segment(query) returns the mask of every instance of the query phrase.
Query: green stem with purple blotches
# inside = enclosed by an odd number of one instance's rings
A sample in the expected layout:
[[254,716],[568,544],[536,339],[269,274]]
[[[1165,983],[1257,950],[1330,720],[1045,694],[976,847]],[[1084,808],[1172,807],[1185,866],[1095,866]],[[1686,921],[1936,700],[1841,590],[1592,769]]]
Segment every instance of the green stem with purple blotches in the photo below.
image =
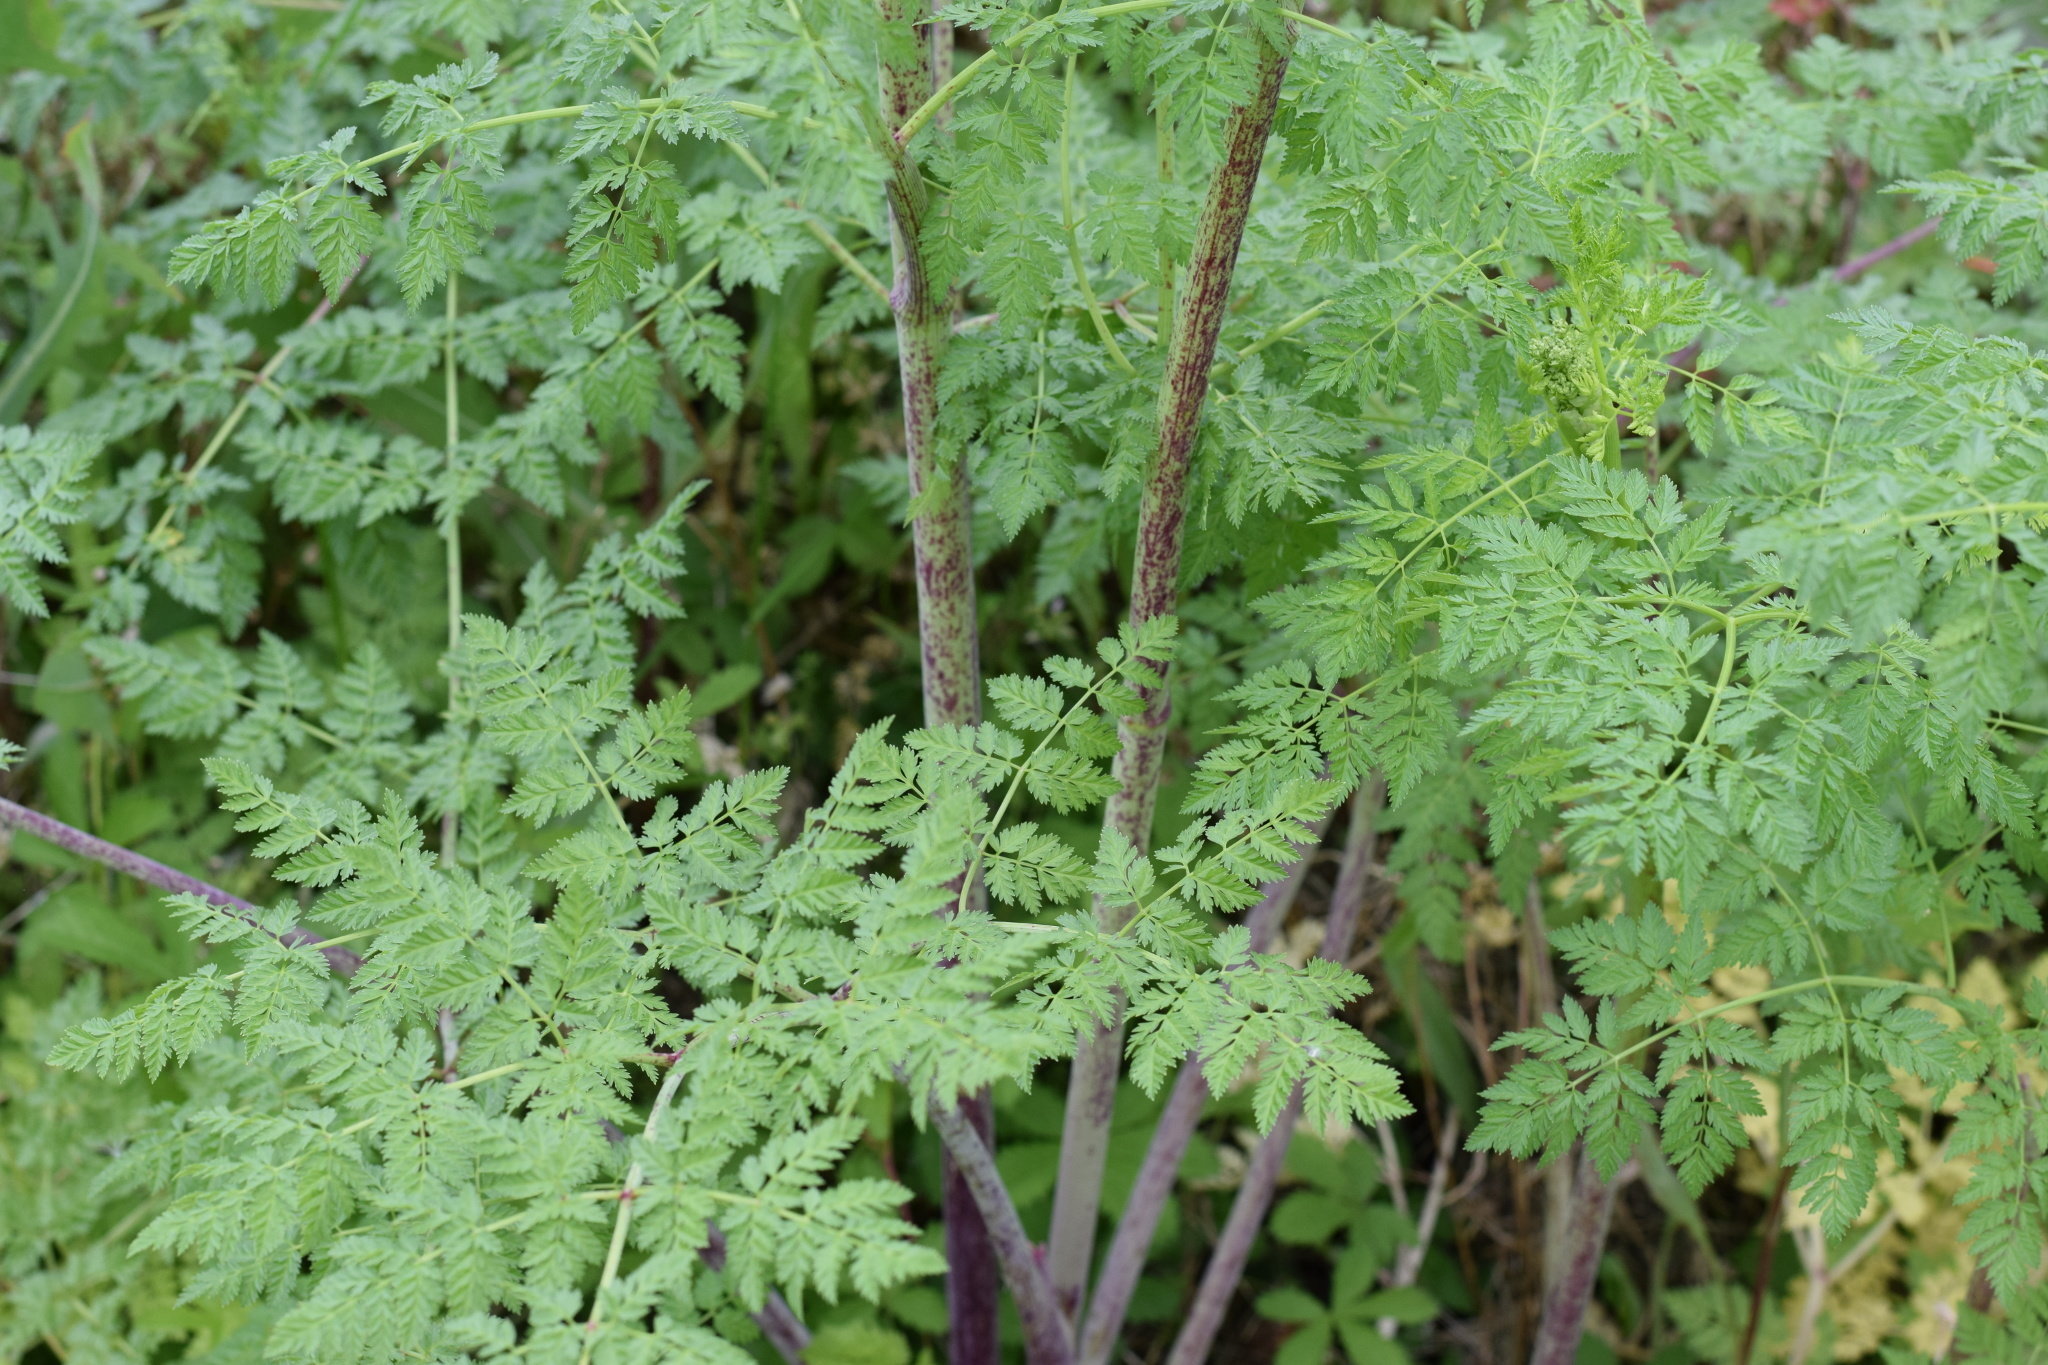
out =
[[[948,469],[937,448],[939,366],[951,330],[948,287],[933,278],[919,240],[928,205],[922,176],[894,131],[934,99],[936,59],[951,46],[919,31],[925,15],[923,0],[878,0],[882,148],[889,161],[888,202],[893,268],[890,302],[896,322],[910,491],[925,724],[975,725],[982,715],[977,612],[970,533],[971,499],[964,462]],[[957,1164],[948,1158],[942,1173],[950,1365],[1000,1365],[1000,1272],[983,1213]],[[958,1114],[986,1150],[994,1146],[992,1104],[986,1092],[961,1098]],[[978,909],[980,885],[971,879],[963,891],[962,904]]]
[[[950,332],[946,287],[931,277],[919,240],[928,206],[922,178],[905,152],[892,146],[888,199],[894,273],[890,293],[899,347],[906,454],[909,467],[926,724],[975,724],[980,717],[980,681],[969,519],[970,498],[964,469],[946,467],[937,450],[938,367]],[[928,44],[918,36],[916,0],[878,0],[882,18],[881,79],[884,118],[892,128],[929,96],[932,85]]]
[[[1179,279],[1158,403],[1158,448],[1142,494],[1128,616],[1133,626],[1175,612],[1187,506],[1187,479],[1242,239],[1289,59],[1290,46],[1275,47],[1261,38],[1251,96],[1230,114],[1224,132],[1224,154],[1211,179],[1184,271]],[[1049,1272],[1070,1312],[1076,1312],[1093,1253],[1114,1096],[1121,1064],[1122,1026],[1119,1018],[1081,1039],[1070,1078],[1049,1246]],[[1148,847],[1170,711],[1163,660],[1150,662],[1162,684],[1140,689],[1144,710],[1119,722],[1119,750],[1112,769],[1118,785],[1105,810],[1104,829],[1144,852]],[[1114,931],[1126,923],[1132,907],[1102,902],[1095,907],[1099,924]]]

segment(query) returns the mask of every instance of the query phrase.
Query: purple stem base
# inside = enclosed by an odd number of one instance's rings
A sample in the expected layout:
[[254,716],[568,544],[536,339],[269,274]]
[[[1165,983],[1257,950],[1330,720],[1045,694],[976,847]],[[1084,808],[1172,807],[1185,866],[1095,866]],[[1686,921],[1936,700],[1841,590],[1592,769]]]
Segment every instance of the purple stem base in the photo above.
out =
[[[787,1365],[804,1365],[804,1353],[810,1344],[811,1334],[778,1291],[770,1290],[761,1310],[751,1315],[763,1334]],[[699,1252],[699,1259],[713,1271],[723,1270],[726,1260],[726,1243],[723,1235],[715,1225],[709,1228],[709,1240]]]
[[979,1209],[994,1254],[1015,1301],[1024,1332],[1026,1357],[1030,1365],[1073,1365],[1074,1354],[1068,1325],[1037,1249],[1030,1242],[991,1155],[970,1121],[956,1108],[933,1106],[930,1119]]
[[[942,1206],[947,1267],[948,1359],[958,1365],[1000,1361],[1000,1273],[990,1234],[965,1177],[949,1153],[942,1164]],[[962,1098],[959,1109],[987,1149],[994,1150],[994,1120],[991,1096],[987,1091]]]
[[[1208,1358],[1225,1312],[1239,1284],[1254,1243],[1273,1201],[1278,1178],[1301,1113],[1303,1091],[1297,1084],[1285,1109],[1254,1151],[1185,1320],[1166,1359],[1166,1365],[1199,1365]],[[1344,854],[1333,890],[1319,954],[1325,961],[1342,962],[1347,958],[1371,880],[1380,789],[1374,784],[1354,794]]]
[[[1191,1055],[1182,1067],[1157,1122],[1090,1299],[1080,1339],[1080,1358],[1084,1365],[1106,1365],[1122,1327],[1160,1217],[1174,1189],[1177,1173],[1201,1116],[1208,1092],[1198,1059]],[[1244,916],[1252,952],[1267,952],[1292,903],[1330,820],[1326,815],[1310,838],[1295,846],[1296,859],[1282,877],[1263,886],[1261,900]]]

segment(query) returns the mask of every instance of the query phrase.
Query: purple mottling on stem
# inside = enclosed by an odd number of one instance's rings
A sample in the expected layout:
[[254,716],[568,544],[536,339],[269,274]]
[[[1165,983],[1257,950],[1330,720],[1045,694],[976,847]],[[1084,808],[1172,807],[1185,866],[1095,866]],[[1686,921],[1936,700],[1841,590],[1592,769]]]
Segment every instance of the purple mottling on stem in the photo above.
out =
[[[193,895],[209,901],[235,918],[255,925],[261,912],[254,904],[186,874],[11,801],[0,799],[0,825],[21,829],[62,848],[165,891]],[[363,962],[357,954],[335,945],[320,950],[330,967],[342,976],[352,974]],[[291,928],[273,936],[290,947],[310,945],[321,940],[305,929]]]
[[[888,203],[894,271],[889,295],[898,337],[906,456],[914,515],[912,522],[925,724],[968,725],[979,723],[981,687],[976,599],[970,536],[971,498],[964,464],[947,471],[936,448],[940,353],[951,331],[944,289],[930,278],[919,240],[926,206],[920,171],[889,134],[883,134],[889,155]],[[942,1163],[941,1198],[946,1262],[950,1365],[999,1365],[1000,1275],[988,1228],[964,1178],[949,1157]],[[925,0],[878,0],[881,110],[887,129],[899,128],[936,88],[934,60],[951,46],[918,29],[927,19]],[[962,1098],[961,1113],[986,1148],[994,1147],[994,1125],[991,1098],[985,1093]]]
[[[897,317],[907,460],[913,505],[921,504],[935,480],[948,480],[936,504],[919,511],[912,524],[925,721],[928,725],[974,725],[980,720],[980,683],[975,595],[969,534],[970,494],[964,471],[941,472],[935,450],[938,355],[948,330],[944,314],[934,299],[915,242],[916,205],[908,194],[892,193],[891,218],[897,265],[892,297]],[[999,1360],[999,1278],[996,1259],[979,1211],[958,1171],[949,1162],[942,1176],[942,1206],[948,1268],[949,1358],[953,1365],[995,1365]],[[993,1143],[993,1109],[987,1095],[965,1097],[962,1107],[984,1143]]]
[[[1000,1276],[992,1239],[968,1181],[950,1155],[942,1167],[942,1209],[945,1220],[949,1338],[949,1359],[959,1365],[1000,1361]],[[985,1147],[992,1147],[994,1124],[992,1097],[987,1091],[961,1097],[959,1109]]]
[[[980,679],[970,536],[970,496],[964,469],[945,469],[937,448],[937,405],[940,352],[950,331],[942,292],[929,277],[919,239],[925,208],[922,182],[916,167],[899,151],[887,186],[894,265],[891,294],[898,336],[906,452],[913,505],[922,507],[912,521],[927,724],[975,724],[980,717]],[[881,0],[885,38],[882,67],[883,103],[888,116],[900,123],[931,91],[928,46],[917,40],[911,11],[899,0]],[[920,506],[942,482],[932,506]]]
[[[1186,513],[1188,465],[1200,427],[1216,347],[1234,278],[1235,266],[1288,63],[1288,47],[1273,47],[1262,39],[1252,93],[1226,120],[1223,157],[1213,174],[1175,302],[1158,404],[1158,448],[1142,494],[1128,616],[1133,625],[1175,612]],[[1109,1125],[1121,1063],[1122,1027],[1120,1018],[1081,1038],[1071,1071],[1049,1245],[1051,1274],[1064,1302],[1078,1302],[1092,1259]],[[1163,661],[1149,660],[1163,685],[1139,690],[1144,710],[1119,722],[1119,750],[1111,770],[1118,786],[1105,808],[1105,830],[1119,833],[1139,850],[1147,850],[1171,708]],[[1133,907],[1098,902],[1097,919],[1105,928],[1121,928]]]
[[[1233,283],[1235,267],[1288,62],[1288,51],[1262,42],[1254,89],[1246,103],[1232,111],[1225,129],[1223,158],[1213,175],[1180,285],[1158,403],[1158,449],[1143,491],[1129,605],[1130,622],[1141,623],[1175,612],[1187,506],[1186,479],[1206,400],[1215,351]],[[1105,820],[1141,849],[1147,846],[1169,711],[1164,686],[1142,689],[1146,711],[1123,721],[1115,773],[1121,783]],[[1153,661],[1163,677],[1166,665]]]
[[[946,333],[945,317],[931,297],[924,272],[909,244],[909,232],[897,229],[904,242],[899,252],[895,296],[905,300],[897,311],[905,438],[911,498],[920,511],[913,519],[912,532],[917,589],[925,723],[932,725],[973,725],[980,719],[980,686],[975,598],[969,530],[970,494],[964,469],[944,470],[935,447],[939,351]],[[933,484],[942,483],[932,504]]]
[[1604,1249],[1615,1196],[1615,1183],[1601,1177],[1589,1155],[1581,1155],[1563,1251],[1565,1260],[1545,1298],[1531,1365],[1572,1365],[1584,1332],[1584,1322]]

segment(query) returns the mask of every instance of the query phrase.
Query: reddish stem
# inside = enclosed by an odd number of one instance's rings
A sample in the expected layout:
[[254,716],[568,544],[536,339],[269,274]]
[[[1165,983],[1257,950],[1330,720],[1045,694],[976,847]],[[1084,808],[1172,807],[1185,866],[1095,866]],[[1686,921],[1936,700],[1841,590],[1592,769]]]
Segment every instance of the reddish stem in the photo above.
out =
[[[804,1353],[811,1341],[811,1334],[778,1291],[770,1290],[761,1310],[751,1315],[764,1337],[788,1365],[804,1365]],[[726,1243],[723,1233],[714,1225],[708,1228],[709,1240],[698,1252],[699,1258],[712,1271],[722,1270],[726,1262]]]
[[932,1108],[931,1122],[976,1201],[988,1230],[1002,1273],[1016,1303],[1025,1338],[1026,1356],[1031,1365],[1073,1365],[1074,1355],[1067,1322],[1036,1248],[1031,1244],[989,1151],[959,1109]]
[[[1255,1149],[1181,1329],[1166,1359],[1166,1365],[1198,1365],[1208,1357],[1226,1310],[1239,1285],[1254,1242],[1274,1199],[1277,1180],[1302,1110],[1302,1088],[1297,1084],[1285,1109]],[[1326,961],[1341,963],[1347,958],[1370,882],[1380,793],[1376,784],[1354,794],[1344,855],[1332,893],[1319,955]]]
[[[1160,1217],[1174,1189],[1178,1171],[1209,1095],[1198,1059],[1191,1055],[1181,1068],[1159,1118],[1090,1297],[1080,1340],[1082,1365],[1105,1365],[1120,1333]],[[1252,952],[1267,952],[1295,897],[1329,820],[1326,815],[1312,838],[1296,846],[1296,860],[1280,878],[1262,887],[1262,898],[1244,917]]]
[[1227,1308],[1241,1279],[1252,1245],[1270,1207],[1286,1152],[1301,1110],[1302,1090],[1298,1084],[1272,1130],[1255,1148],[1218,1241],[1164,1365],[1198,1365],[1207,1359]]
[[[256,926],[260,912],[257,906],[221,889],[17,803],[0,798],[0,825],[23,830],[48,842],[164,891],[193,895],[209,901],[235,918]],[[342,975],[352,974],[362,963],[360,956],[343,947],[329,946],[320,950],[332,969]],[[298,927],[273,935],[281,942],[293,947],[321,942],[317,935]]]
[[1849,282],[1864,272],[1933,235],[1941,226],[1942,218],[1937,216],[1877,247],[1847,261],[1832,272],[1834,280],[1839,283]]
[[1735,1358],[1735,1365],[1750,1365],[1768,1292],[1791,1170],[1787,1167],[1781,1169],[1763,1227],[1759,1259],[1752,1282],[1748,1316]]

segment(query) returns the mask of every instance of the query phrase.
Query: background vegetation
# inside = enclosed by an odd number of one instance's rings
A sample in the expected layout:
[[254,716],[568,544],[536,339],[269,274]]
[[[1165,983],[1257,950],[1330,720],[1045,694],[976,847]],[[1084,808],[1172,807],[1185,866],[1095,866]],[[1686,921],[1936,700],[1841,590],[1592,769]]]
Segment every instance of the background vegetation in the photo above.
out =
[[[1402,1101],[1364,1069],[1293,1135],[1239,1288],[1216,1294],[1215,1360],[1526,1359],[1591,1187],[1614,1191],[1580,1361],[2031,1359],[2040,1337],[2040,924],[2048,488],[2042,319],[2031,291],[2048,252],[2048,90],[2039,5],[1973,0],[1791,0],[1494,7],[1306,4],[1189,478],[1171,708],[1151,846],[1290,800],[1264,838],[1317,832],[1298,868],[1250,854],[1200,932],[1279,885],[1274,950],[1301,967],[1341,906],[1358,921],[1339,1018],[1400,1073]],[[911,487],[883,170],[837,73],[875,71],[869,4],[508,4],[478,0],[3,0],[0,29],[0,734],[19,748],[6,797],[284,915],[312,914],[316,842],[374,811],[479,881],[542,878],[540,826],[611,805],[626,828],[672,818],[658,794],[728,801],[746,839],[796,842],[873,725],[972,719],[930,713],[909,518],[968,482],[981,674],[1032,676],[1125,627],[1176,288],[1208,177],[1284,12],[1191,0],[1129,21],[1072,6],[958,5],[950,70],[998,57],[931,131],[929,260],[945,273],[936,492]],[[564,1302],[526,1301],[513,1334],[459,1316],[428,1354],[384,1354],[292,1306],[318,1214],[230,1202],[233,1223],[159,1216],[269,1178],[234,1161],[285,1136],[235,1124],[344,1081],[322,1061],[253,1081],[238,1043],[77,1028],[242,951],[215,917],[17,826],[0,869],[0,1355],[29,1362],[575,1358],[611,1216],[517,1229],[564,1246]],[[852,1228],[903,1258],[840,1295],[838,1253],[743,1245],[686,1291],[708,1336],[772,1359],[751,1311],[778,1285],[804,1308],[814,1365],[944,1358],[940,1145],[913,1086],[872,1085],[819,1165],[841,1191],[900,1182]],[[1208,1098],[1134,1287],[1119,1359],[1165,1359],[1286,1092],[1244,1077]],[[1028,1235],[1049,1235],[1073,1030],[993,1089],[998,1164]],[[391,973],[389,1025],[451,1082],[498,1058],[497,1004]],[[1167,1038],[1120,1083],[1102,1183],[1107,1243],[1192,1041]],[[999,900],[1083,905],[1105,787],[1080,769],[1029,789],[1036,829],[1078,848],[1072,871]],[[563,662],[617,769],[558,782],[520,716],[564,695],[506,681]],[[1560,1097],[1669,1019],[1724,1025],[1601,1117]],[[433,930],[324,902],[333,938],[428,965]],[[658,1104],[652,1070],[549,1095],[630,1128]],[[730,986],[697,962],[664,960],[646,995],[685,1013]],[[326,1292],[384,1314],[401,1272],[342,1254]],[[534,934],[609,933],[598,873]],[[1777,981],[1876,985],[1809,1018],[1769,998]],[[1840,1053],[1841,1127],[1816,1127],[1793,1093]],[[1149,694],[1115,650],[1105,697],[1100,733]],[[574,964],[543,956],[502,990],[575,993]],[[704,1340],[652,1338],[609,1359],[723,1359]],[[292,1224],[262,1256],[228,1245],[264,1216]],[[564,1027],[601,1033],[599,1007],[559,1005]]]

